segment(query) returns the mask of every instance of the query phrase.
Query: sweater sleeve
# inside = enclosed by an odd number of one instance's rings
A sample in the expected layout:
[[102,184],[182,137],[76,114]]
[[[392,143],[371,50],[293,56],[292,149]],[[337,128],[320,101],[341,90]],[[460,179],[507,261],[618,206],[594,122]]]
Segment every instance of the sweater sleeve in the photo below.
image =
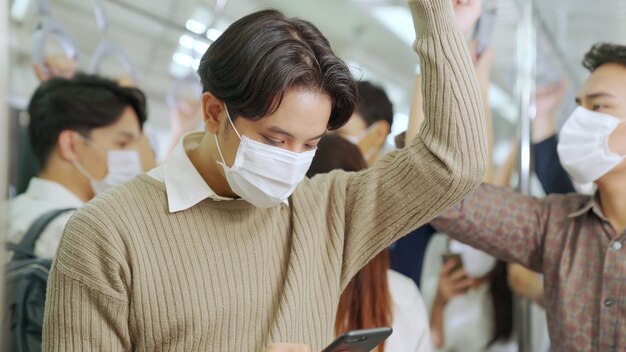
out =
[[410,0],[409,4],[413,17],[417,37],[414,48],[421,59],[425,120],[420,132],[407,148],[387,154],[371,169],[358,173],[345,175],[346,207],[343,281],[346,282],[377,253],[393,242],[452,206],[479,185],[483,177],[487,159],[486,132],[479,88],[465,38],[456,25],[452,5],[449,0]]
[[48,352],[65,351],[131,351],[131,344],[128,326],[129,307],[127,294],[129,271],[123,260],[122,247],[112,234],[116,233],[114,226],[107,224],[102,215],[97,216],[89,206],[77,212],[68,224],[63,235],[49,278],[47,292],[43,331],[43,350]]

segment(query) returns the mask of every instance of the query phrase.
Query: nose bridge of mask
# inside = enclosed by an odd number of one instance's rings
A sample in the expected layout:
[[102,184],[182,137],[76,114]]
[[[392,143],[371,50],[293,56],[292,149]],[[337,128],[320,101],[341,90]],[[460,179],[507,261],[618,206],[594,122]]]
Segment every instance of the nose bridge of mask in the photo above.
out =
[[[280,182],[287,184],[293,184],[301,181],[309,167],[312,159],[315,155],[315,151],[311,151],[300,153],[293,152],[260,143],[243,136],[241,142],[233,167],[249,172]],[[282,170],[278,174],[276,170]]]
[[[240,134],[236,128],[229,113],[228,108],[225,106],[226,115],[233,129],[239,138],[240,142],[234,162],[230,168],[234,169],[238,169],[242,172],[249,172],[280,182],[287,184],[292,184],[301,181],[303,173],[306,173],[310,165],[311,160],[315,154],[315,151],[297,153],[255,141],[247,137]],[[219,154],[225,166],[227,166],[216,137],[215,136]],[[281,169],[281,174],[276,173],[276,169]]]

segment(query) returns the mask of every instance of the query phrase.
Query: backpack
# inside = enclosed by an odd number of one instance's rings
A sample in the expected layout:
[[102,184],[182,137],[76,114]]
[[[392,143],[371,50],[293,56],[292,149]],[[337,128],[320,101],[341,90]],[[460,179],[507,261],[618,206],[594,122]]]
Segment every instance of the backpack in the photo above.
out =
[[5,291],[4,304],[2,308],[2,334],[3,338],[2,351],[11,352],[26,352],[41,351],[42,337],[42,331],[47,283],[52,261],[36,257],[34,253],[35,243],[48,225],[61,214],[77,209],[56,209],[45,213],[32,224],[22,239],[18,244],[8,243],[7,248],[11,255],[10,260],[5,266],[4,278],[5,284]]

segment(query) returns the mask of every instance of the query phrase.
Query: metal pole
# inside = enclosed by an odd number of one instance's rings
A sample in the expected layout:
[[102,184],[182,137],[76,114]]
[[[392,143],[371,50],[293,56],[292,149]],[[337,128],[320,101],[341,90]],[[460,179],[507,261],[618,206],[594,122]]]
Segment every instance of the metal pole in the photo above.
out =
[[[538,6],[533,6],[534,21],[536,24],[536,29],[554,53],[556,59],[561,69],[566,75],[568,80],[575,86],[582,86],[582,79],[570,61],[568,61],[567,56],[559,44],[554,33],[548,24]],[[517,10],[521,13],[527,0],[516,0],[515,3]]]
[[[520,157],[519,172],[520,176],[519,191],[526,195],[530,195],[531,159],[531,122],[535,114],[534,98],[535,94],[536,55],[537,45],[535,21],[535,0],[525,0],[521,3],[519,20],[517,28],[517,98],[519,105],[520,135]],[[516,302],[515,322],[520,352],[532,352],[531,307],[531,302],[517,297]]]
[[[7,32],[8,28],[9,5],[7,0],[0,0],[0,77],[6,77],[0,80],[0,117],[0,149],[0,233],[5,233],[6,225],[6,205],[8,198],[8,143],[9,139],[8,130],[9,119],[8,102],[8,72],[8,55],[9,49]],[[4,289],[3,270],[0,270],[0,302],[4,302]],[[4,263],[5,254],[4,251],[4,246],[0,246],[0,262]],[[3,341],[4,336],[0,336],[0,346],[4,346]]]

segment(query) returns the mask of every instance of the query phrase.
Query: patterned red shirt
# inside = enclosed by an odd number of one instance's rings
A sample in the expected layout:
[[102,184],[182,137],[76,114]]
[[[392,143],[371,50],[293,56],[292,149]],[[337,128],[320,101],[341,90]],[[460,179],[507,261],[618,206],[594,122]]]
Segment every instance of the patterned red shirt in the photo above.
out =
[[626,351],[626,231],[618,235],[604,215],[596,197],[573,194],[565,195],[551,195],[544,199],[523,196],[509,189],[483,184],[478,190],[444,214],[431,222],[438,230],[509,262],[517,262],[533,270],[544,274],[545,299],[550,335],[554,351]]

